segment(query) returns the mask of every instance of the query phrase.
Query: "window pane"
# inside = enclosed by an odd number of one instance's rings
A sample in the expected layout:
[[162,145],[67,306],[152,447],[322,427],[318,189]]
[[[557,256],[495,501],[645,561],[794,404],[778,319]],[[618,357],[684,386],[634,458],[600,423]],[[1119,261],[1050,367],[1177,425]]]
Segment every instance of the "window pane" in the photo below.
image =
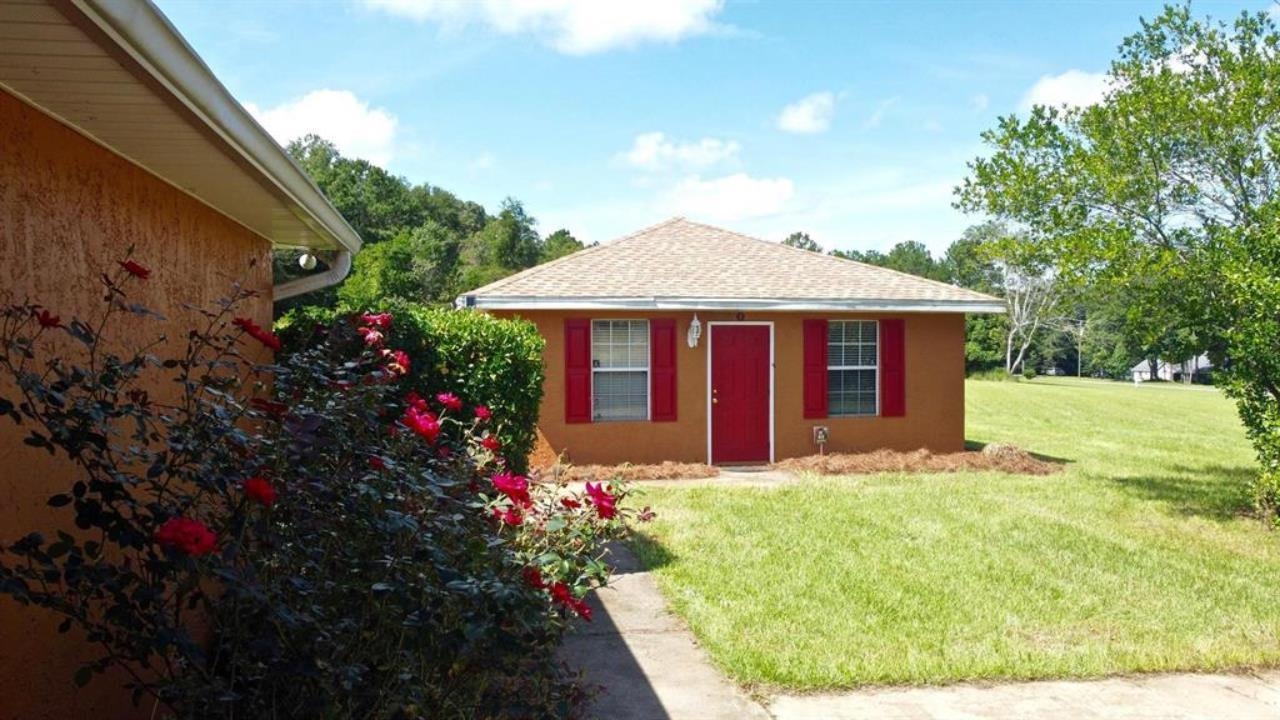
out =
[[646,420],[648,416],[648,374],[644,371],[593,372],[593,416],[595,421]]
[[828,370],[828,414],[834,417],[864,415],[875,415],[877,411],[877,370]]
[[629,368],[640,369],[647,368],[649,364],[649,333],[648,320],[597,320],[592,323],[592,336],[593,368]]
[[828,326],[828,367],[874,367],[878,366],[877,345],[877,323],[873,321],[829,321]]

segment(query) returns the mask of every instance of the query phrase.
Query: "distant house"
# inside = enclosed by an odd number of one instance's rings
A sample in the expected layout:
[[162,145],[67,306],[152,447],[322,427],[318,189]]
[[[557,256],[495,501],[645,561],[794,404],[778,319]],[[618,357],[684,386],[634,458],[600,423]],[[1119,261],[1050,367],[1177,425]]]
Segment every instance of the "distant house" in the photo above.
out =
[[[162,15],[146,0],[91,2],[76,0],[0,0],[0,302],[37,301],[65,320],[91,317],[102,309],[100,272],[120,272],[116,263],[133,247],[134,259],[152,270],[149,280],[128,285],[129,299],[161,313],[166,319],[124,323],[117,340],[140,345],[164,333],[175,347],[183,342],[193,317],[186,305],[206,307],[229,294],[235,281],[259,294],[238,311],[267,326],[272,320],[272,301],[341,280],[361,241],[305,174],[233,98]],[[0,718],[146,718],[153,708],[133,708],[122,672],[76,690],[70,678],[82,662],[101,656],[81,636],[57,633],[58,617],[0,597],[0,676],[5,683]],[[7,543],[32,530],[69,525],[66,512],[48,508],[48,496],[66,489],[75,471],[66,461],[22,444],[26,430],[0,418],[0,542]],[[336,258],[331,269],[292,283],[273,286],[271,252],[278,245],[328,251]],[[0,383],[0,396],[14,398],[13,389]],[[160,397],[172,384],[149,388]]]
[[1135,365],[1131,370],[1133,380],[1136,384],[1154,379],[1171,382],[1207,382],[1209,374],[1214,366],[1206,353],[1180,362],[1172,362],[1165,360],[1158,360],[1155,364],[1155,375],[1152,374],[1152,362],[1145,360]]
[[1003,312],[1003,300],[947,284],[754,238],[677,217],[628,236],[516,274],[459,297],[458,306],[534,321],[546,341],[547,376],[539,426],[543,456],[566,454],[576,463],[660,462],[757,463],[826,451],[860,451],[880,448],[958,451],[964,444],[964,314]]

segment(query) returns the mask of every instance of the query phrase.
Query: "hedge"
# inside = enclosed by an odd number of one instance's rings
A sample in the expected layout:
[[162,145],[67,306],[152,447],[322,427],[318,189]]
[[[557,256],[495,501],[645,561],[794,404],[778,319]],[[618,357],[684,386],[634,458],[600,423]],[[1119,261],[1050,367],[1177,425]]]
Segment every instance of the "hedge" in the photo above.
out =
[[[533,324],[526,321],[498,319],[480,312],[433,308],[401,301],[390,301],[370,311],[392,313],[395,330],[389,347],[405,351],[413,360],[406,386],[429,398],[440,392],[455,392],[467,406],[486,405],[492,410],[505,457],[516,472],[526,472],[528,457],[534,446],[544,378],[542,355],[545,343]],[[313,306],[292,309],[274,326],[287,354],[312,342],[317,332],[350,334],[354,342],[359,315]]]

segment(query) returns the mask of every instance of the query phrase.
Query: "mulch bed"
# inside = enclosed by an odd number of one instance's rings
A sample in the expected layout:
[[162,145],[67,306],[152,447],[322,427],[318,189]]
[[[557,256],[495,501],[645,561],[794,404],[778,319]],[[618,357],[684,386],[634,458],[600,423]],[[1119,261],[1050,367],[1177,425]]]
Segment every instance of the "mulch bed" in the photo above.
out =
[[625,464],[613,466],[595,465],[554,465],[540,469],[542,478],[561,477],[570,482],[603,482],[616,479],[626,481],[695,479],[715,477],[720,472],[715,467],[697,463],[664,462],[657,465],[639,465]]
[[1003,444],[991,444],[978,451],[967,451],[954,453],[934,454],[926,450],[903,452],[884,450],[853,454],[830,454],[788,459],[774,464],[773,468],[793,472],[810,472],[823,475],[869,474],[892,472],[935,473],[995,471],[1023,475],[1048,475],[1062,471],[1062,464],[1040,459],[1017,447]]

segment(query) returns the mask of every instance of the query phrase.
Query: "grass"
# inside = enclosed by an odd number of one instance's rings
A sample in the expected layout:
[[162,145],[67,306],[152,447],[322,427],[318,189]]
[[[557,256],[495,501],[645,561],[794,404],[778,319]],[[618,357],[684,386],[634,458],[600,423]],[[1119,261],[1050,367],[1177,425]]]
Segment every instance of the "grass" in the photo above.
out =
[[1280,664],[1280,536],[1244,514],[1252,456],[1229,401],[1208,388],[1047,378],[1027,382],[971,382],[966,386],[969,441],[1010,443],[1068,463],[1065,472],[1040,478],[992,473],[817,478],[775,488],[703,487],[648,489],[641,499],[659,513],[635,546],[674,607],[723,671],[743,685],[803,691],[880,684],[931,684],[965,680],[1079,677],[1152,671],[1209,670]]

